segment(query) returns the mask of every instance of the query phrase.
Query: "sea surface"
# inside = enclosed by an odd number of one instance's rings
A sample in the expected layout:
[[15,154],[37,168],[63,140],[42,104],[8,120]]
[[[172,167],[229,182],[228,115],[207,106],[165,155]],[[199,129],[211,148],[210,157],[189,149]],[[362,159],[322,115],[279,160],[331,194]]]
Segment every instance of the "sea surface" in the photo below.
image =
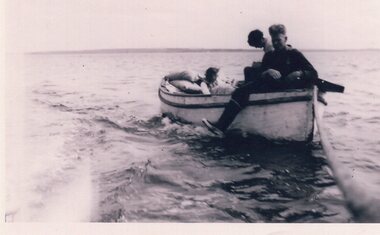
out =
[[[161,78],[170,72],[188,70],[201,74],[210,66],[218,66],[226,79],[243,80],[243,67],[262,59],[262,52],[218,52],[155,53],[31,54],[18,56],[19,66],[12,70],[18,77],[7,92],[5,177],[6,187],[6,222],[75,222],[79,221],[98,222],[215,222],[235,223],[250,222],[344,223],[374,221],[351,211],[348,199],[361,201],[361,197],[346,197],[351,193],[339,188],[317,136],[312,144],[305,146],[281,145],[249,137],[234,136],[221,139],[213,137],[203,127],[175,122],[161,115],[158,88]],[[324,116],[327,135],[337,157],[336,162],[350,173],[357,184],[365,183],[365,196],[380,199],[380,51],[304,51],[305,55],[318,71],[321,78],[344,85],[346,89],[344,94],[328,93]],[[372,205],[364,204],[364,209]]]

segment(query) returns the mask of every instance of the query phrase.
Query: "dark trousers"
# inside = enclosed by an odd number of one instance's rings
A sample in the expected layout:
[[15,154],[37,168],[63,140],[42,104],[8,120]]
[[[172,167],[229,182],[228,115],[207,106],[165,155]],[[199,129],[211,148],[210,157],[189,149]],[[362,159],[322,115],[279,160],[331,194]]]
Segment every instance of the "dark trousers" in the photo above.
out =
[[244,108],[248,103],[249,95],[255,92],[261,92],[259,93],[282,91],[288,89],[296,89],[313,87],[311,83],[303,79],[289,82],[283,79],[261,78],[261,73],[258,73],[258,71],[250,67],[246,67],[244,71],[248,76],[245,77],[246,79],[245,83],[239,87],[233,92],[231,98],[241,107],[239,108]]
[[249,97],[251,93],[258,92],[270,92],[288,89],[304,88],[312,86],[311,82],[303,79],[292,81],[287,81],[284,79],[261,78],[262,70],[261,63],[257,62],[258,63],[254,63],[252,67],[245,67],[244,72],[245,82],[241,85],[232,93],[230,102],[227,104],[225,109],[218,121],[214,125],[224,132],[233,121],[238,113],[249,104]]
[[249,101],[249,97],[251,93],[258,92],[270,92],[288,89],[301,88],[308,87],[306,82],[302,80],[294,82],[288,82],[283,79],[265,79],[261,78],[261,74],[254,68],[248,67],[244,69],[245,77],[245,82],[232,93],[230,101],[226,106],[224,111],[219,119],[215,124],[220,130],[225,131],[233,121],[239,112],[248,105]]
[[248,103],[249,98],[250,94],[254,92],[257,87],[258,83],[258,80],[257,82],[253,81],[249,82],[248,82],[239,87],[235,89],[231,96],[231,99],[239,105],[241,109],[245,107]]
[[224,132],[229,126],[233,121],[238,113],[245,107],[247,106],[249,99],[250,94],[254,91],[256,84],[257,83],[253,81],[251,82],[245,83],[241,86],[239,87],[232,93],[230,101],[226,106],[226,107],[216,124],[215,122],[216,127],[223,131]]
[[258,64],[254,64],[257,66],[249,67],[245,67],[244,72],[245,81],[232,93],[230,101],[227,105],[224,111],[219,119],[215,124],[220,130],[225,131],[228,127],[233,121],[238,113],[245,107],[247,106],[249,99],[250,94],[256,89],[261,82],[260,80],[261,74],[261,66]]
[[244,76],[246,84],[248,82],[249,82],[253,81],[259,78],[260,78],[262,72],[263,72],[261,68],[261,63],[257,62],[251,67],[245,67],[244,70]]

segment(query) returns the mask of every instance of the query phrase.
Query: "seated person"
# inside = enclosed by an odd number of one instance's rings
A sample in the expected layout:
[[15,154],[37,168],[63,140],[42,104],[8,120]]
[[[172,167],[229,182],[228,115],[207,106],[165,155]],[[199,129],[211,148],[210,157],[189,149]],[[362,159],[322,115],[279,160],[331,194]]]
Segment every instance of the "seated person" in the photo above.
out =
[[[258,48],[262,48],[265,53],[269,52],[274,50],[274,49],[270,41],[266,38],[264,36],[263,32],[260,30],[256,29],[256,30],[251,31],[248,36],[248,44],[252,47]],[[258,62],[254,61],[251,67],[245,67],[244,72],[245,82],[250,82],[262,72],[261,67],[261,62]]]
[[181,93],[198,94],[202,94],[202,90],[200,86],[198,84],[194,83],[199,80],[199,76],[194,76],[187,71],[181,71],[183,72],[178,72],[169,74],[164,77],[165,82],[165,86],[169,91],[173,93],[177,92]]
[[270,41],[266,38],[264,36],[263,32],[260,30],[256,29],[256,30],[251,31],[248,36],[248,44],[252,47],[258,48],[262,48],[265,53],[271,51],[275,50],[274,49]]
[[214,67],[211,67],[206,70],[204,79],[203,77],[197,76],[201,79],[195,82],[200,85],[203,94],[228,94],[232,93],[234,89],[235,89],[233,85],[227,83],[219,79],[218,80],[218,75],[219,69]]
[[202,121],[209,130],[215,134],[222,136],[227,129],[241,110],[245,108],[248,104],[250,94],[258,87],[265,85],[267,90],[280,90],[311,87],[316,79],[318,78],[318,74],[312,65],[304,56],[301,52],[287,45],[287,37],[285,25],[280,24],[278,25],[272,25],[269,29],[269,31],[275,51],[270,51],[265,53],[262,64],[262,73],[252,81],[236,89],[232,94],[229,102],[216,123],[211,122],[206,119],[202,119]]
[[[218,80],[218,75],[219,69],[214,67],[209,67],[205,73],[205,77],[198,76],[192,76],[189,72],[185,71],[168,75],[164,78],[168,83],[171,91],[178,91],[178,89],[186,93],[197,94],[218,94],[231,93],[235,88],[231,85],[227,84],[222,81]],[[174,86],[177,90],[173,89]]]

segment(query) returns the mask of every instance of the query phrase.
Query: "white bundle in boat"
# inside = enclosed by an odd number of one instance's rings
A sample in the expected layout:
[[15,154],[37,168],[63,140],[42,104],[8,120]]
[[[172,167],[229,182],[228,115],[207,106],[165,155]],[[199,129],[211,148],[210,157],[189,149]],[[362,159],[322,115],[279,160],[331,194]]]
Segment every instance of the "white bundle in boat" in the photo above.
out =
[[192,76],[189,72],[185,71],[181,71],[183,72],[172,73],[166,76],[165,77],[165,78],[169,83],[170,84],[181,91],[191,94],[201,94],[202,90],[200,86],[194,82],[200,78],[197,76]]

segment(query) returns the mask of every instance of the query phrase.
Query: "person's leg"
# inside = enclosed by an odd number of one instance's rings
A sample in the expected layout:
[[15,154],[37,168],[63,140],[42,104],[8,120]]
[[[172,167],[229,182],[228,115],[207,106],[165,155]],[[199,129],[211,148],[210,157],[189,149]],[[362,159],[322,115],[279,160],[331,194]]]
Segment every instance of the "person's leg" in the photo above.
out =
[[[236,89],[232,94],[231,98],[229,102],[226,106],[222,114],[216,123],[212,123],[205,119],[202,120],[203,122],[211,131],[216,132],[225,132],[240,111],[247,105],[249,100],[249,96],[255,86],[254,82],[250,82]],[[219,130],[212,129],[215,128]]]
[[245,67],[244,70],[244,75],[245,83],[246,83],[250,82],[255,81],[260,78],[262,71],[261,66],[261,62],[254,62],[252,66],[250,67]]
[[253,68],[251,67],[245,67],[244,70],[244,79],[245,83],[247,83],[253,81]]

